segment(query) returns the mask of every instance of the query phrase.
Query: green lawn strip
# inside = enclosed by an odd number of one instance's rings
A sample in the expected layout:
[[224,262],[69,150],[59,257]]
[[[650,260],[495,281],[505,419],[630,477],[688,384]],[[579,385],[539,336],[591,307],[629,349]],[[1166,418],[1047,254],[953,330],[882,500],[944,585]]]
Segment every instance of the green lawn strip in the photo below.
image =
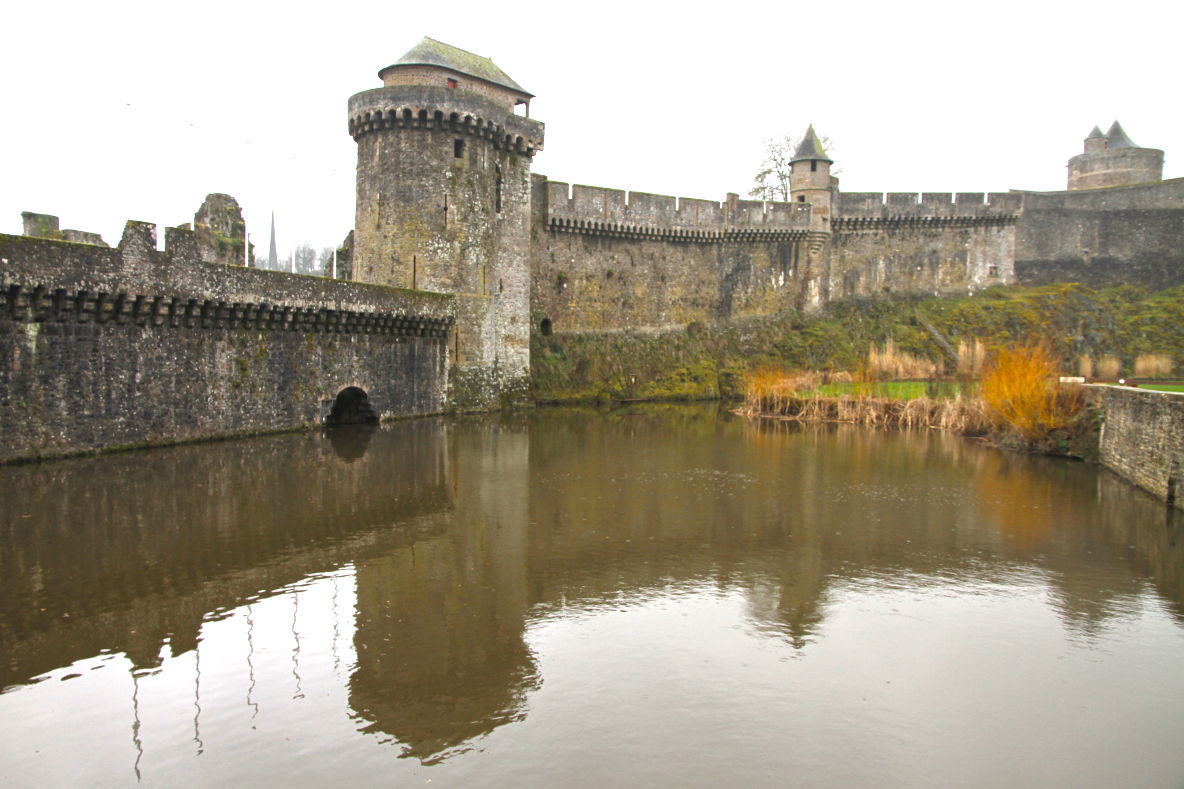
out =
[[824,385],[808,392],[801,392],[803,396],[841,397],[846,395],[855,396],[865,396],[898,400],[908,400],[922,398],[946,399],[955,397],[960,391],[973,391],[975,384],[965,384],[954,381],[898,381],[896,382],[850,383],[833,383]]

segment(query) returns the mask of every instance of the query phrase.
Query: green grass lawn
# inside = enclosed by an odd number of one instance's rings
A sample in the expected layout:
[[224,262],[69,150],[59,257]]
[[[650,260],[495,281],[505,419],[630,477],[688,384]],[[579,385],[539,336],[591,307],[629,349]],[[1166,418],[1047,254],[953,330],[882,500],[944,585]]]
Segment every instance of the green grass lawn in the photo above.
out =
[[803,396],[817,395],[825,397],[837,397],[845,395],[866,396],[890,399],[908,400],[926,397],[933,398],[953,398],[960,392],[973,392],[977,387],[977,383],[965,383],[954,381],[899,381],[895,382],[852,383],[834,383],[823,385],[810,392],[802,392]]
[[1139,388],[1158,391],[1173,392],[1184,392],[1184,384],[1146,384],[1140,383]]

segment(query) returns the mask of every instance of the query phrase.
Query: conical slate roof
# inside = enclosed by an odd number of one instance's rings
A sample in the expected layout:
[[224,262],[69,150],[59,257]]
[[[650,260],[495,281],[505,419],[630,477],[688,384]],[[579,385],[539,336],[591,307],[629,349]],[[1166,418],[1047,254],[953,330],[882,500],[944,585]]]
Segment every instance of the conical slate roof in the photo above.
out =
[[1106,135],[1105,136],[1099,127],[1095,125],[1093,129],[1086,139],[1096,139],[1100,138],[1105,139]]
[[791,160],[791,164],[798,161],[818,160],[833,163],[833,160],[829,159],[811,124],[807,130],[796,150],[794,156]]
[[532,98],[533,94],[527,92],[507,75],[489,58],[480,56],[433,39],[426,37],[393,64],[381,70],[379,76],[388,69],[398,66],[432,66],[444,68],[494,84]]
[[1115,120],[1107,133],[1109,149],[1124,148],[1137,148],[1138,146],[1129,139],[1117,120]]

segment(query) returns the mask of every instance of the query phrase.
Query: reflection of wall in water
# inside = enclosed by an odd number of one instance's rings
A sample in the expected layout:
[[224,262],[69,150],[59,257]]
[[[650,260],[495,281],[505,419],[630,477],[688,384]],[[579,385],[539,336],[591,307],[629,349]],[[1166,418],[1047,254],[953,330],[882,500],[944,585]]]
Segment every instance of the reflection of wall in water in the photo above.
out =
[[192,648],[204,616],[350,560],[359,551],[377,551],[414,538],[413,528],[390,529],[418,518],[419,528],[432,528],[422,517],[452,506],[444,439],[437,419],[396,424],[373,435],[366,455],[349,463],[339,458],[327,439],[312,434],[275,436],[250,440],[0,469],[6,504],[0,514],[0,687],[105,650],[126,652],[137,666],[155,665],[166,639],[174,655]]
[[[538,414],[531,435],[531,517],[538,527],[532,532],[530,578],[535,601],[618,600],[618,591],[705,582],[728,588],[746,587],[752,616],[773,626],[800,648],[818,628],[825,611],[825,595],[835,584],[888,574],[911,574],[935,580],[963,577],[1006,581],[1014,569],[1039,558],[1070,625],[1105,618],[1159,572],[1142,561],[1130,564],[1126,545],[1144,542],[1135,534],[1162,524],[1162,514],[1146,501],[1126,500],[1127,517],[1116,519],[1098,511],[1097,469],[1060,460],[1001,453],[950,434],[878,432],[860,428],[718,421],[709,412],[691,418],[687,409],[648,410],[629,416],[580,418],[575,412]],[[1160,592],[1179,602],[1181,590],[1160,587]],[[1118,525],[1124,536],[1105,534]]]
[[528,439],[525,427],[491,419],[485,422],[465,421],[448,428],[456,505],[447,531],[357,565],[356,669],[350,680],[351,707],[370,723],[365,730],[390,734],[404,745],[406,754],[426,761],[525,714],[525,696],[539,683],[534,659],[523,639],[528,606],[524,569],[526,543]]

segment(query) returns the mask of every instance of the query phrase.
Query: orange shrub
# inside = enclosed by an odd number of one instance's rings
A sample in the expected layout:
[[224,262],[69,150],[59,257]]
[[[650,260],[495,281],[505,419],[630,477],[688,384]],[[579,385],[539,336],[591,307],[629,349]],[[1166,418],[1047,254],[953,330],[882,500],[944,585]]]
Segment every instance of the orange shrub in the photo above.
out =
[[1060,386],[1057,382],[1059,364],[1044,344],[1036,342],[1014,347],[1001,349],[993,357],[981,381],[979,392],[993,420],[1000,426],[1009,425],[1030,441],[1046,437],[1051,431],[1069,425],[1081,407],[1080,388]]

